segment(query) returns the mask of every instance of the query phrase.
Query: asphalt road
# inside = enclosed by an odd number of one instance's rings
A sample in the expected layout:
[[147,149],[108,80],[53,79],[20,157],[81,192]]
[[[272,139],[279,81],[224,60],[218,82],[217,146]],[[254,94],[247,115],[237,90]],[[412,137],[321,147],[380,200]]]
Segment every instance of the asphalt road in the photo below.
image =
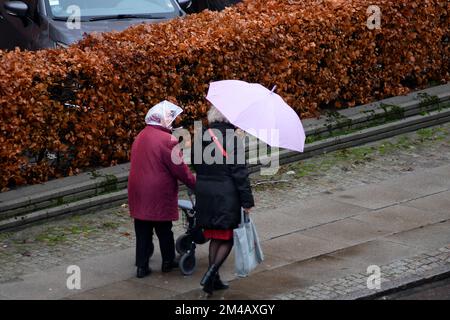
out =
[[450,300],[450,277],[442,280],[438,281],[412,288],[389,295],[381,298],[387,300]]

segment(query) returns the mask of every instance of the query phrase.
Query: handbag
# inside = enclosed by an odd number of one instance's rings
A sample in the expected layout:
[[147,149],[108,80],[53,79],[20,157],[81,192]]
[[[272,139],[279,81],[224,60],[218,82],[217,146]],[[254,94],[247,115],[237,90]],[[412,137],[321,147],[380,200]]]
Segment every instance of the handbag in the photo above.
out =
[[233,230],[233,234],[235,249],[235,272],[240,277],[246,277],[253,270],[264,260],[264,256],[261,247],[255,225],[250,217],[241,210],[241,222],[237,228]]

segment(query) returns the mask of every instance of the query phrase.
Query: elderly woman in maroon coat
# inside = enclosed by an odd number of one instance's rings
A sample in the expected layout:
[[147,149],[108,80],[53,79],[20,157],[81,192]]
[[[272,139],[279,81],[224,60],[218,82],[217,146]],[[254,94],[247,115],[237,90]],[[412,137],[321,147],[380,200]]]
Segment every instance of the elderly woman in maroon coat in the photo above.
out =
[[128,193],[130,213],[134,220],[136,236],[136,255],[137,277],[141,278],[150,274],[149,260],[153,253],[154,249],[152,238],[154,230],[159,240],[162,261],[162,272],[169,272],[176,266],[174,238],[172,230],[172,222],[180,219],[177,205],[178,191],[178,179],[192,189],[195,187],[195,178],[185,163],[183,162],[177,139],[171,134],[171,124],[182,111],[182,109],[167,101],[163,101],[151,109],[145,119],[147,126],[138,135],[133,144],[131,152],[131,165],[128,183]]

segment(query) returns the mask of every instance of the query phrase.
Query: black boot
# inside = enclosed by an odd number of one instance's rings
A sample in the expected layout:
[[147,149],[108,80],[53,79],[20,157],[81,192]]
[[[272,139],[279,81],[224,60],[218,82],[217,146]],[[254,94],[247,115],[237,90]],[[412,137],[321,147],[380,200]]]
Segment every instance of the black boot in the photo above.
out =
[[214,282],[216,275],[217,271],[217,266],[213,264],[210,267],[205,274],[201,280],[200,284],[203,286],[203,291],[204,291],[209,294],[212,294],[214,289]]
[[150,267],[146,266],[148,267],[138,267],[137,270],[137,278],[143,278],[151,274],[152,271],[151,271]]
[[223,282],[220,278],[220,276],[218,272],[214,280],[213,286],[214,290],[225,290],[229,288],[229,284],[225,282]]
[[162,263],[162,266],[161,271],[164,273],[171,272],[174,268],[178,268],[179,267],[179,263],[175,260],[171,261],[166,261]]

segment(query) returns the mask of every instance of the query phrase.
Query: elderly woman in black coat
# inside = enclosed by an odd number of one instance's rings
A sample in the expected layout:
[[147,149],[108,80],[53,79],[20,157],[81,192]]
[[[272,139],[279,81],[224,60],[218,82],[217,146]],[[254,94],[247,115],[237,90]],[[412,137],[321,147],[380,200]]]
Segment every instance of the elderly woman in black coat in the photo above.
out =
[[242,207],[247,214],[254,205],[254,200],[248,175],[249,175],[245,160],[244,147],[242,139],[239,134],[236,134],[236,129],[213,105],[208,112],[209,128],[203,132],[202,142],[196,141],[203,148],[192,148],[194,152],[192,160],[197,174],[196,195],[196,208],[199,225],[204,228],[205,237],[210,239],[209,256],[209,267],[201,281],[204,291],[211,295],[214,290],[225,289],[229,286],[220,279],[219,270],[232,250],[233,244],[233,231],[240,223]]

